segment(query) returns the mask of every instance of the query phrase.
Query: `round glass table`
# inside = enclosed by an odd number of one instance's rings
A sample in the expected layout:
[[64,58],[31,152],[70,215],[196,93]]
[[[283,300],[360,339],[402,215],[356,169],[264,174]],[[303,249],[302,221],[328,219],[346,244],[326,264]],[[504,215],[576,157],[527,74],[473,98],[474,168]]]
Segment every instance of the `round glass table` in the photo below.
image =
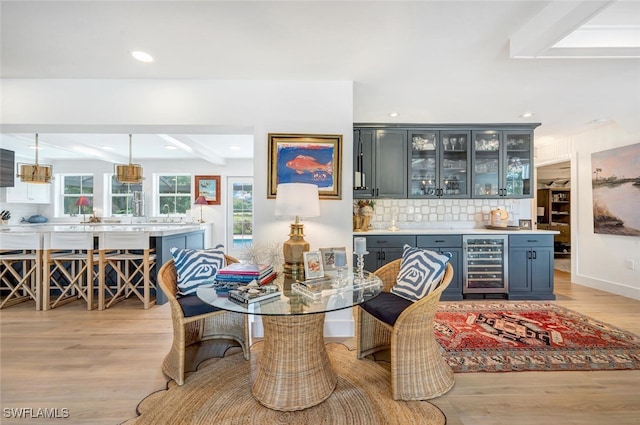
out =
[[306,285],[280,277],[275,282],[281,291],[279,296],[245,305],[238,304],[223,296],[218,296],[214,287],[201,286],[196,293],[200,299],[220,309],[245,314],[253,314],[262,316],[264,331],[264,347],[257,363],[252,383],[252,393],[264,406],[276,410],[289,411],[300,410],[319,404],[331,395],[337,385],[337,377],[331,365],[325,346],[323,333],[325,313],[353,307],[378,295],[383,287],[379,277],[365,271],[362,279],[348,272],[343,284],[337,287],[335,277],[327,274],[323,280],[315,280]]

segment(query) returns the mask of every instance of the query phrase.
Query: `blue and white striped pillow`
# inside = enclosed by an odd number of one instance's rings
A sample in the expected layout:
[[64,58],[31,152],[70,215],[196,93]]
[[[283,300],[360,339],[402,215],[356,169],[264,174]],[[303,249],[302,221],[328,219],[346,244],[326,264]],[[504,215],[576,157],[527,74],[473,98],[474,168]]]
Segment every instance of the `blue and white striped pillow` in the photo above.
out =
[[415,248],[405,244],[403,248],[403,253],[399,273],[397,277],[396,284],[392,287],[391,292],[401,297],[414,302],[419,300],[427,295],[437,287],[443,278],[446,269],[446,265],[451,257],[451,253],[447,252],[441,254],[431,250]]
[[173,247],[169,250],[172,254],[177,274],[178,295],[187,295],[195,293],[199,285],[206,283],[212,283],[216,275],[218,270],[226,265],[226,259],[221,244],[215,248],[202,250],[188,249],[181,249]]

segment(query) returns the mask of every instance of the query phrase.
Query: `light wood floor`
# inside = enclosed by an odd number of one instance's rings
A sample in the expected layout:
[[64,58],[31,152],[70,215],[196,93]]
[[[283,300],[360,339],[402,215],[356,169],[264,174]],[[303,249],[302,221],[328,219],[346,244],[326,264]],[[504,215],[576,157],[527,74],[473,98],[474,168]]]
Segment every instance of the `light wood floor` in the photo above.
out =
[[[33,304],[25,303],[1,311],[0,368],[1,383],[0,420],[1,424],[54,423],[91,425],[96,424],[118,424],[134,416],[137,403],[150,393],[165,387],[165,379],[160,370],[160,364],[171,343],[172,332],[169,305],[157,306],[144,312],[138,302],[123,302],[108,310],[86,312],[80,303],[73,303],[45,312],[35,312]],[[448,394],[431,401],[445,412],[448,425],[581,424],[587,425],[618,424],[640,424],[640,370],[632,371],[482,373],[456,374],[456,384]],[[640,302],[569,283],[569,273],[556,272],[557,303],[640,335]],[[69,409],[69,419],[34,420],[12,419],[5,417],[5,409],[22,407]]]

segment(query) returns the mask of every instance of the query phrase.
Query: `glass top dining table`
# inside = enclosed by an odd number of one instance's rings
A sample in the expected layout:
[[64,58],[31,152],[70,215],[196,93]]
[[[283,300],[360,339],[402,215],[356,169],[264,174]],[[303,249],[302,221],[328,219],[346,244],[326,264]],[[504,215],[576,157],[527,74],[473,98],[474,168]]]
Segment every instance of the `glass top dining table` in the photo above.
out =
[[372,273],[364,271],[361,279],[356,272],[349,270],[342,284],[337,283],[335,272],[327,272],[324,278],[308,281],[312,283],[313,289],[308,289],[304,284],[281,275],[272,283],[279,287],[280,295],[275,297],[245,305],[239,304],[230,300],[227,296],[218,294],[215,287],[206,284],[199,287],[196,295],[205,302],[215,307],[229,311],[246,314],[278,316],[301,315],[323,313],[349,308],[367,301],[380,293],[382,286],[381,280]]
[[334,275],[326,275],[326,282],[315,282],[301,288],[299,283],[281,276],[274,282],[280,289],[280,296],[246,305],[235,304],[226,297],[217,295],[214,288],[200,287],[196,293],[202,300],[218,308],[236,313],[257,315],[261,317],[264,330],[262,349],[255,353],[252,346],[252,359],[257,357],[255,371],[252,375],[251,390],[255,398],[267,408],[282,411],[293,411],[305,409],[319,404],[331,396],[337,384],[337,376],[331,364],[324,342],[324,313],[352,307],[379,295],[383,282],[375,275],[364,271],[361,278],[349,271],[345,280],[338,286]]

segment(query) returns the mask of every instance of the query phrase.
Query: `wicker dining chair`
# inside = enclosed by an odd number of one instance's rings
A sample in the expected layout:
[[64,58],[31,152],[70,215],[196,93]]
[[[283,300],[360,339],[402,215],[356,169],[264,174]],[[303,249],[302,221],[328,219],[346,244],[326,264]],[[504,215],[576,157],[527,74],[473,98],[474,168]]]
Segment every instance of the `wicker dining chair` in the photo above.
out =
[[370,314],[360,305],[357,314],[357,356],[361,359],[370,354],[390,348],[391,366],[391,389],[393,400],[424,400],[442,396],[454,386],[454,374],[440,352],[440,345],[435,339],[433,327],[435,314],[441,294],[450,283],[453,277],[453,267],[447,263],[445,274],[439,286],[419,301],[412,302],[388,293],[396,281],[402,259],[397,259],[383,266],[374,272],[383,282],[383,297],[378,303],[384,302],[384,298],[388,299],[391,312],[384,312],[386,323]]
[[[206,359],[208,351],[206,342],[214,340],[234,340],[239,343],[243,351],[244,357],[247,361],[250,357],[248,326],[248,315],[221,310],[200,301],[196,295],[190,295],[178,297],[177,274],[173,259],[169,259],[161,268],[158,274],[158,282],[161,289],[166,296],[170,305],[173,325],[173,341],[171,349],[163,361],[162,370],[169,377],[175,380],[178,385],[183,385],[185,372],[196,368],[198,363]],[[234,257],[225,256],[227,264],[238,262]]]

